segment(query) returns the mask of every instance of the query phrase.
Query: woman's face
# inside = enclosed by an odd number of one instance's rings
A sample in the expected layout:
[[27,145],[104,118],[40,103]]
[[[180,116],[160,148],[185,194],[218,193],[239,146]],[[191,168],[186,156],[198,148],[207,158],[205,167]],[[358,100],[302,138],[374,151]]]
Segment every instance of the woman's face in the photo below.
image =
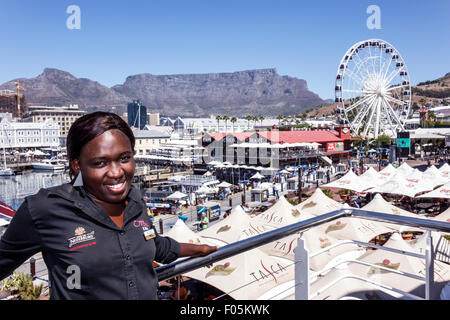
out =
[[73,165],[75,169],[81,171],[83,179],[83,185],[86,191],[97,200],[109,203],[120,203],[124,201],[127,196],[130,189],[135,170],[134,151],[131,146],[130,140],[124,133],[117,129],[113,129],[105,132],[88,143],[82,148],[79,159],[74,160]]

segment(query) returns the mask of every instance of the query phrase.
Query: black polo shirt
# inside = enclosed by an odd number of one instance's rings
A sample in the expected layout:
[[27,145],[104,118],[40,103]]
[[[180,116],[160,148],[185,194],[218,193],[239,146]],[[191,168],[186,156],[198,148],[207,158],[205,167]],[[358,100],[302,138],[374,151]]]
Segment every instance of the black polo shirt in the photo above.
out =
[[152,265],[153,261],[168,263],[173,261],[179,257],[180,249],[179,243],[169,237],[162,237],[157,234],[147,214],[145,203],[141,198],[139,190],[132,188],[128,196],[128,203],[125,209],[123,227],[119,228],[103,210],[92,199],[82,187],[75,187],[70,184],[65,184],[60,186],[41,190],[35,195],[27,197],[16,213],[0,241],[0,280],[8,276],[27,259],[41,251],[49,273],[51,299],[156,299],[157,285],[157,277]]

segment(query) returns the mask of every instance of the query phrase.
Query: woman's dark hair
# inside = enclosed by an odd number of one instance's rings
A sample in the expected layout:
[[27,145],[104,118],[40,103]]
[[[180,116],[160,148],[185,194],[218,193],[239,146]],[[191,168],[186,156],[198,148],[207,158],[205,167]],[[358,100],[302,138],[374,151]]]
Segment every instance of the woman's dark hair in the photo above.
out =
[[75,175],[75,172],[72,167],[72,160],[78,159],[84,146],[93,139],[107,131],[114,129],[120,130],[123,133],[129,138],[132,149],[134,152],[135,142],[135,138],[131,129],[125,121],[117,115],[113,113],[103,112],[99,111],[85,115],[77,119],[71,126],[67,136],[67,155],[69,162],[69,174],[72,179]]

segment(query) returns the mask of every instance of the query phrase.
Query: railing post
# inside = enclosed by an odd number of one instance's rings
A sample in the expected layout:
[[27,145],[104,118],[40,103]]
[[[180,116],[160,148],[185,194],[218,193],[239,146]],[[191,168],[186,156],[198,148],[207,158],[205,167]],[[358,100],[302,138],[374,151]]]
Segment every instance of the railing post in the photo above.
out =
[[35,267],[36,259],[32,257],[32,259],[31,257],[29,261],[30,263],[30,274],[33,279],[36,275],[36,271]]
[[297,241],[297,246],[294,250],[295,256],[295,300],[309,300],[309,261],[308,252],[305,247],[304,240],[299,237]]
[[164,232],[163,227],[163,221],[161,217],[159,220],[160,235],[161,234],[165,233]]
[[426,246],[425,259],[426,267],[425,274],[426,272],[425,299],[427,300],[431,300],[431,296],[432,288],[434,285],[434,255],[433,248],[432,231],[428,229],[427,233]]

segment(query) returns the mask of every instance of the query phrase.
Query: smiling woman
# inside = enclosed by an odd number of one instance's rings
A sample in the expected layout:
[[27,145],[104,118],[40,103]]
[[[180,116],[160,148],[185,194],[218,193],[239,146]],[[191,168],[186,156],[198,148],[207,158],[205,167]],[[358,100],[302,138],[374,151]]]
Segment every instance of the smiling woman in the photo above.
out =
[[141,192],[131,185],[135,170],[134,153],[134,135],[128,125],[117,114],[96,112],[80,117],[72,126],[67,137],[67,150],[70,166],[71,183],[47,189],[41,189],[38,194],[27,197],[15,215],[0,242],[0,280],[9,275],[29,257],[41,250],[49,272],[51,299],[156,299],[157,278],[152,262],[168,263],[185,256],[203,256],[218,249],[214,246],[179,243],[172,239],[158,235],[147,214],[146,205],[141,196]]

